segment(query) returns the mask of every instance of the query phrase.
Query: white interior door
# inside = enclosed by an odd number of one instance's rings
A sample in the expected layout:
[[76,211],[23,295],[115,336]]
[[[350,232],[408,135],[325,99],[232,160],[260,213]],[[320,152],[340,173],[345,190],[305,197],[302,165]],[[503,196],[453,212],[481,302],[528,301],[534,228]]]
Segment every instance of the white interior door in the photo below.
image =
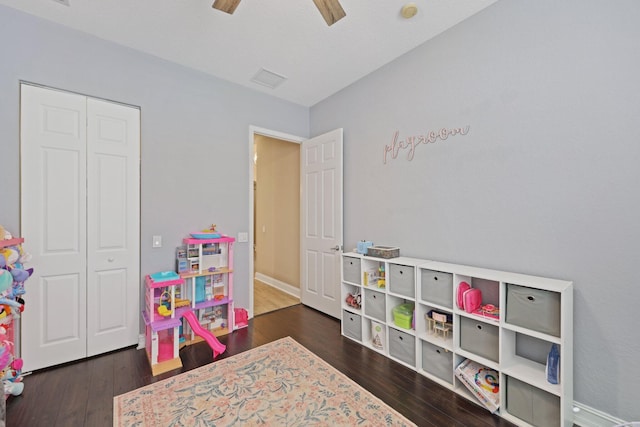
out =
[[21,320],[22,336],[22,357],[27,371],[82,358],[86,356],[86,184],[86,97],[23,85],[21,92],[21,233],[25,239],[25,248],[34,256],[31,264],[35,270],[27,285],[26,308]]
[[[95,106],[88,97],[22,84],[21,91],[21,233],[25,239],[25,246],[33,256],[31,263],[35,270],[28,284],[27,306],[22,319],[22,355],[25,370],[33,370],[71,361],[136,343],[138,331],[139,281],[139,199],[138,148],[136,154],[122,149],[107,149],[103,145],[122,146],[122,120],[114,118],[112,112]],[[139,119],[131,118],[126,112],[126,135],[139,134]],[[88,110],[92,114],[90,129],[93,135],[87,138]],[[122,161],[123,152],[132,157]],[[119,105],[114,106],[128,110],[137,110]],[[136,142],[131,142],[139,148],[139,136]]]
[[301,289],[301,299],[302,303],[332,316],[340,317],[340,260],[343,238],[343,129],[338,129],[302,142],[301,153],[302,199],[301,274],[302,278]]
[[138,343],[139,307],[139,285],[140,281],[139,266],[139,154],[140,110],[100,100],[89,98],[87,102],[87,184],[87,261],[87,357]]

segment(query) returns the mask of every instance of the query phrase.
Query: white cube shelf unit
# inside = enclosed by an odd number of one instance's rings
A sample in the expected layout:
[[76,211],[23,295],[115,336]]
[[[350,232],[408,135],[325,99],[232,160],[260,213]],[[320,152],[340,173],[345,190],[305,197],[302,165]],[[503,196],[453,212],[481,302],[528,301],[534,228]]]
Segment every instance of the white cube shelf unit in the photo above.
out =
[[[387,259],[376,258],[354,253],[344,253],[342,260],[342,334],[412,369],[474,402],[479,403],[455,374],[455,368],[467,358],[499,372],[499,392],[500,408],[496,414],[520,426],[573,426],[573,282],[441,262],[402,257]],[[457,306],[457,289],[462,281],[481,290],[483,309],[469,312]],[[560,347],[559,384],[547,382],[546,358],[553,343]],[[394,308],[407,305],[415,307],[412,321],[394,316]]]

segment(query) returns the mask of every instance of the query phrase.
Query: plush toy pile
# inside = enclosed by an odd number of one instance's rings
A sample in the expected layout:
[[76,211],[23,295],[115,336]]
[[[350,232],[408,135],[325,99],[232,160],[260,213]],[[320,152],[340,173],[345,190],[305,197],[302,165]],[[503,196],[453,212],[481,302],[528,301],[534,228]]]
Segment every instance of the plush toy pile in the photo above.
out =
[[24,301],[22,297],[25,293],[24,283],[33,273],[33,268],[25,269],[24,264],[30,260],[30,255],[24,251],[20,243],[11,242],[14,238],[5,228],[0,225],[0,374],[2,381],[5,395],[20,395],[25,387],[21,380],[22,359],[14,358],[13,327],[13,320],[19,318],[24,308]]

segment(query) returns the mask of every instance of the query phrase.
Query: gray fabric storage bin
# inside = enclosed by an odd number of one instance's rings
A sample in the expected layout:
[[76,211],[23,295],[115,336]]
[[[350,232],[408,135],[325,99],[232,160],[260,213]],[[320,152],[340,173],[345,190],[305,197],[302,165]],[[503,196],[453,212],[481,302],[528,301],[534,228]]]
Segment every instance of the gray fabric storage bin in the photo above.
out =
[[362,339],[362,327],[361,316],[347,311],[343,310],[342,322],[343,330],[344,335],[359,341],[363,340]]
[[346,281],[358,284],[361,284],[361,259],[353,257],[346,257],[346,255],[343,259],[343,280]]
[[422,369],[430,374],[435,376],[451,384],[453,383],[453,353],[426,341],[422,341]]
[[414,367],[415,367],[415,337],[407,333],[397,330],[393,328],[389,328],[388,332],[389,336],[388,338],[389,342],[389,355]]
[[498,326],[492,325],[481,321],[466,317],[460,316],[460,347],[465,350],[495,362],[499,362],[499,330]]
[[440,305],[449,308],[453,308],[453,276],[451,273],[447,273],[423,269],[421,272],[421,294],[422,300]]
[[542,427],[561,426],[560,404],[560,400],[559,396],[554,395],[511,377],[506,377],[507,381],[506,388],[506,409],[508,413],[532,425]]
[[389,264],[389,274],[388,279],[389,287],[389,291],[393,293],[414,298],[415,296],[415,272],[414,267],[394,264]]
[[386,294],[366,289],[364,291],[364,313],[368,316],[372,317],[383,322],[386,322],[385,295]]
[[558,337],[560,336],[560,294],[556,292],[530,288],[511,284],[507,284],[506,313],[506,322],[515,325],[530,329]]

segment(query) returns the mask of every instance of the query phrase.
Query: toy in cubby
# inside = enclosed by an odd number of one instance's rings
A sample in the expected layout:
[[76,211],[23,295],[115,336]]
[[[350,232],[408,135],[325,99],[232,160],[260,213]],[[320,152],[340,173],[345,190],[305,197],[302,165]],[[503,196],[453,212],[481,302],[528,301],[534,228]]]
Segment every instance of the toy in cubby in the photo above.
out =
[[345,301],[348,306],[358,310],[361,308],[361,304],[362,298],[360,293],[358,292],[354,292],[354,294],[350,293],[348,293],[345,299]]
[[235,320],[234,329],[243,328],[248,326],[248,313],[246,309],[242,308],[235,308],[234,311],[234,318]]
[[500,311],[499,307],[489,302],[484,302],[483,293],[479,288],[473,287],[468,283],[462,280],[458,285],[456,299],[458,308],[464,310],[468,313],[489,318],[499,321]]
[[207,301],[216,300],[218,301],[224,298],[224,285],[222,282],[222,278],[217,275],[206,275],[195,277],[195,303],[201,303]]
[[182,247],[178,247],[176,250],[176,272],[181,273],[189,271],[188,261],[187,256],[187,252],[186,248]]
[[376,285],[379,288],[385,288],[386,284],[385,271],[385,267],[384,263],[377,263],[374,265],[368,266],[363,273],[363,285],[366,286]]
[[228,314],[226,306],[215,306],[211,307],[208,307],[199,311],[199,321],[202,326],[205,327],[214,334],[217,331],[225,329],[228,323]]
[[425,316],[427,323],[427,334],[434,334],[446,340],[453,329],[453,316],[448,313],[442,313],[431,310]]
[[414,317],[415,307],[413,303],[404,303],[400,304],[393,308],[392,312],[393,314],[394,324],[399,327],[406,329],[413,329],[415,326],[413,319]]

